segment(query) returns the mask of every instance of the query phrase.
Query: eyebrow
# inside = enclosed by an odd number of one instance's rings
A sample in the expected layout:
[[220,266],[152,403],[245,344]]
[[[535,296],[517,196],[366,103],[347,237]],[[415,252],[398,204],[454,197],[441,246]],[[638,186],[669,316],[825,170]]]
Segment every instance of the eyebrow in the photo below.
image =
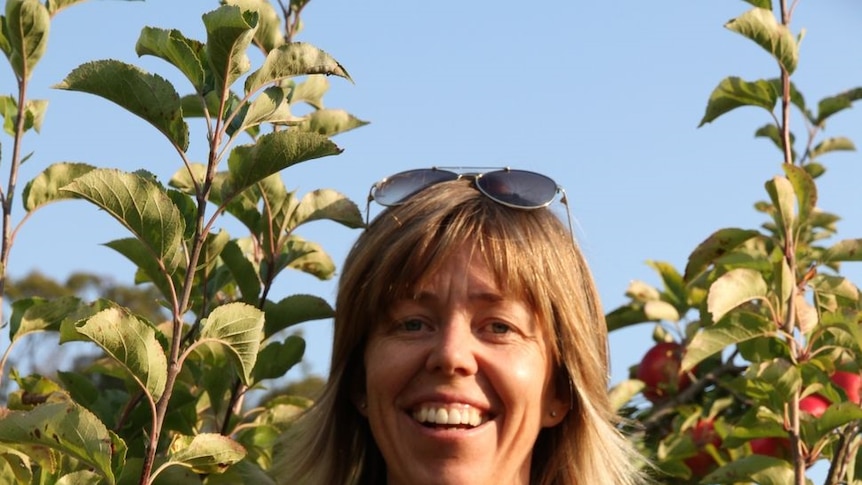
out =
[[[468,299],[472,301],[483,301],[491,303],[499,302],[505,300],[505,296],[497,292],[485,291],[468,292]],[[426,291],[420,291],[413,294],[411,299],[415,301],[433,301],[438,300],[437,295],[434,293]]]

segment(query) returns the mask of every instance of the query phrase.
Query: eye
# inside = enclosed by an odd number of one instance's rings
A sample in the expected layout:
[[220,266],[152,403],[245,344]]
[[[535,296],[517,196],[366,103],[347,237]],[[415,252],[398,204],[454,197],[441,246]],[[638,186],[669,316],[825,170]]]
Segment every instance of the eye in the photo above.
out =
[[424,322],[421,320],[417,319],[408,319],[400,322],[400,326],[406,331],[411,332],[415,332],[423,330]]
[[506,334],[512,332],[512,327],[505,323],[497,321],[499,322],[494,322],[489,325],[489,329],[491,333],[496,334]]

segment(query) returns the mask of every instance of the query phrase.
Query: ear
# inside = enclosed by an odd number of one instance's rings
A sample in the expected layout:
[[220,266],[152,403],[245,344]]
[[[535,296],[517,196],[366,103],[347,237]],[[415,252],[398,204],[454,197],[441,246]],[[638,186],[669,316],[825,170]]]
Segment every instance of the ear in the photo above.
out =
[[362,416],[367,417],[367,401],[366,397],[363,392],[363,394],[358,394],[352,397],[351,399],[353,403],[357,410]]
[[556,426],[562,422],[569,410],[569,403],[568,399],[560,399],[556,396],[546,398],[543,408],[543,412],[541,420],[541,425],[548,428]]

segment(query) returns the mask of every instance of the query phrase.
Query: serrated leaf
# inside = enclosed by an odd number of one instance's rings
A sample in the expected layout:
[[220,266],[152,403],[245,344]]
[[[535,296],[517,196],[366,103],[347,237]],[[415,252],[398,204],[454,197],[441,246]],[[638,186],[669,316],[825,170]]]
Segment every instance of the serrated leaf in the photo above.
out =
[[851,107],[852,103],[862,98],[862,88],[854,88],[834,96],[823,98],[818,104],[818,115],[814,122],[815,125],[822,127],[824,123],[828,118],[837,113]]
[[298,336],[292,335],[286,338],[283,342],[272,342],[265,346],[261,351],[253,371],[254,382],[259,382],[266,379],[273,379],[282,377],[294,366],[301,361],[305,351],[306,345],[305,340]]
[[68,192],[79,196],[90,201],[106,211],[134,234],[143,243],[154,259],[162,263],[170,273],[177,265],[183,242],[182,237],[185,229],[182,215],[163,187],[142,176],[109,169],[96,169],[75,179],[72,183],[61,189],[61,192]]
[[144,27],[135,46],[135,50],[138,56],[151,55],[163,59],[180,70],[191,83],[197,93],[203,94],[211,90],[211,81],[207,79],[208,72],[204,68],[207,61],[203,43],[187,38],[179,31],[175,29],[170,30],[151,27]]
[[768,288],[761,274],[753,270],[741,268],[731,270],[720,277],[710,286],[707,300],[708,310],[712,315],[713,321],[718,322],[730,311],[742,304],[757,299],[762,299],[767,296]]
[[860,295],[859,290],[850,280],[844,277],[824,274],[817,274],[808,283],[811,288],[818,294],[828,294],[835,295],[853,301],[857,301]]
[[72,198],[72,194],[60,192],[60,188],[70,183],[78,177],[92,171],[95,167],[82,163],[61,162],[51,165],[26,184],[22,194],[23,204],[26,211],[30,212],[46,204],[59,200]]
[[112,436],[106,428],[91,412],[72,402],[46,403],[26,412],[11,412],[0,420],[0,441],[11,446],[20,445],[44,446],[75,458],[89,465],[103,477],[108,484],[115,484],[115,478],[112,468]]
[[295,235],[291,235],[287,239],[282,252],[277,257],[274,267],[276,274],[285,268],[292,268],[314,276],[322,280],[330,279],[334,275],[335,269],[335,264],[331,258],[318,243],[307,241]]
[[266,0],[227,0],[223,3],[230,5],[235,5],[245,10],[255,10],[259,15],[259,20],[257,29],[254,36],[254,43],[265,53],[281,45],[285,42],[285,35],[282,29],[282,22],[272,4]]
[[793,35],[787,27],[778,22],[771,10],[760,8],[755,8],[726,23],[725,27],[750,39],[770,53],[789,74],[793,73],[798,62],[798,46]]
[[838,242],[826,250],[821,257],[822,262],[856,261],[862,261],[862,238],[858,239],[846,239]]
[[369,122],[360,119],[356,117],[344,110],[338,109],[320,109],[314,111],[307,116],[305,120],[300,126],[301,129],[327,136],[332,136],[369,124]]
[[46,7],[37,1],[29,0],[8,0],[6,6],[3,32],[8,43],[8,55],[9,61],[17,77],[25,82],[29,80],[35,67],[46,51],[50,26],[50,15]]
[[231,153],[228,160],[228,165],[230,176],[230,185],[233,194],[237,194],[267,177],[295,164],[321,157],[339,154],[342,150],[326,137],[317,134],[282,130],[277,132],[261,136],[254,145],[237,146]]
[[177,435],[171,444],[168,451],[169,463],[187,467],[200,474],[220,473],[241,460],[246,456],[246,451],[239,443],[228,437],[215,433],[202,433],[193,437],[189,436]]
[[775,330],[774,324],[762,316],[748,312],[739,312],[726,319],[702,329],[696,333],[687,346],[683,357],[681,366],[683,370],[690,370],[705,359],[732,345],[759,337],[771,335]]
[[330,55],[318,48],[310,44],[298,42],[294,42],[279,46],[268,53],[261,67],[249,75],[245,83],[245,93],[248,94],[258,90],[265,85],[279,81],[286,78],[302,75],[318,74],[333,75],[339,76],[352,81],[346,70]]
[[323,97],[329,88],[329,81],[325,75],[308,75],[304,81],[296,85],[291,96],[291,102],[294,103],[304,102],[316,109],[321,109],[324,107],[323,102]]
[[77,326],[79,332],[88,337],[125,368],[139,385],[151,398],[154,403],[160,399],[165,389],[167,374],[167,359],[163,350],[156,337],[156,332],[153,327],[117,307],[100,312]]
[[237,79],[250,69],[251,63],[247,55],[247,51],[253,39],[259,20],[259,15],[256,11],[242,10],[235,6],[225,5],[202,16],[207,31],[206,54],[215,82],[215,91],[220,94],[227,92]]
[[202,326],[199,342],[204,343],[213,342],[223,345],[230,351],[230,355],[236,365],[244,384],[249,385],[251,378],[251,373],[257,358],[263,333],[264,315],[261,311],[247,304],[241,303],[231,303],[215,308],[205,320]]
[[772,113],[778,99],[778,94],[770,81],[760,80],[753,82],[748,82],[736,77],[728,77],[721,81],[713,91],[708,102],[705,114],[698,126],[702,126],[713,121],[722,115],[739,107],[748,106],[761,107]]
[[264,309],[266,314],[265,337],[268,338],[274,334],[291,326],[308,321],[331,318],[335,315],[332,306],[322,298],[311,295],[299,294],[289,296],[276,303],[266,302]]
[[814,147],[811,152],[811,158],[815,158],[826,153],[836,151],[855,151],[856,149],[855,145],[849,138],[843,137],[832,137],[821,142]]
[[364,221],[357,205],[343,194],[330,189],[319,189],[308,193],[304,196],[292,214],[286,229],[291,231],[302,224],[317,220],[329,220],[337,222],[351,228],[358,228],[364,226]]
[[684,275],[684,281],[691,282],[696,278],[717,259],[726,255],[750,239],[759,236],[760,232],[753,230],[747,230],[736,228],[723,228],[713,233],[697,246],[693,252],[689,256]]
[[189,139],[188,127],[183,118],[179,96],[171,83],[158,75],[150,74],[135,66],[114,60],[103,60],[83,64],[76,68],[61,82],[53,87],[60,89],[83,92],[96,95],[113,102],[148,122],[161,132],[177,147],[184,152],[188,149]]
[[766,188],[776,212],[773,217],[778,229],[779,234],[783,237],[786,230],[793,230],[796,219],[796,215],[795,211],[796,199],[793,186],[787,178],[776,176],[765,184]]
[[761,485],[786,485],[794,482],[794,469],[788,461],[781,459],[763,455],[750,455],[732,460],[704,477],[702,483],[719,484],[734,484],[742,482],[749,482]]
[[798,203],[799,220],[803,223],[807,223],[810,215],[815,209],[817,201],[817,189],[813,179],[804,169],[794,165],[784,163],[782,166],[788,179],[791,184]]
[[45,331],[58,331],[61,324],[68,315],[76,313],[84,304],[80,299],[70,296],[48,300],[36,297],[16,300],[12,305],[12,314],[10,318],[9,340],[14,341],[30,333]]

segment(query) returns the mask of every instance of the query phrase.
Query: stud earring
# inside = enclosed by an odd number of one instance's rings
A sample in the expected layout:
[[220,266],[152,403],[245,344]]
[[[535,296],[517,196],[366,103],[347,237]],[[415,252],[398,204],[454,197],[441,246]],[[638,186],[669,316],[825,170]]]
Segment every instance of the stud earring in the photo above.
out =
[[551,411],[550,414],[550,416],[554,418],[557,417],[557,412],[555,411]]

